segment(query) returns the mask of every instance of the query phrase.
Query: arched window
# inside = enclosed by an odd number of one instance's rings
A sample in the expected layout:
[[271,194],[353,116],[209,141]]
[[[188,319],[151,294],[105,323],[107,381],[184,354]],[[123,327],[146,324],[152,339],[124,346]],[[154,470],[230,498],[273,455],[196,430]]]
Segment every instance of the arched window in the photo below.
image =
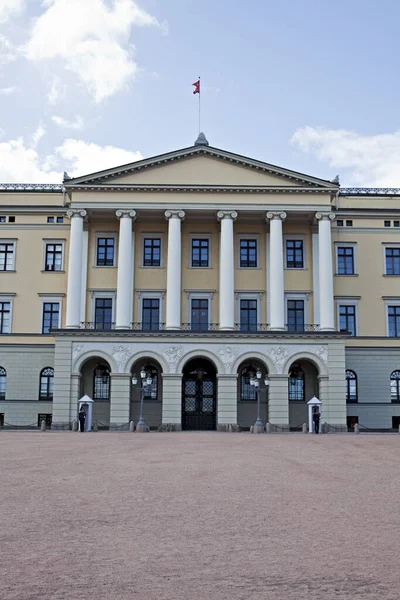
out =
[[357,380],[357,376],[355,372],[351,370],[346,370],[346,403],[357,403],[358,401]]
[[240,383],[240,397],[242,401],[254,401],[257,399],[256,392],[256,387],[250,384],[251,378],[255,376],[256,370],[257,369],[250,366],[246,366],[241,370]]
[[391,399],[392,404],[393,403],[400,403],[400,370],[396,370],[391,373],[390,379]]
[[110,373],[108,368],[104,365],[99,365],[94,369],[93,390],[93,399],[110,399]]
[[46,367],[41,371],[40,376],[40,383],[39,398],[40,400],[51,401],[53,400],[54,376],[54,369],[50,367]]
[[[156,368],[150,365],[144,367],[146,374],[150,374],[152,378],[152,382],[151,385],[144,384],[144,399],[151,400],[157,400],[158,394],[158,372]],[[142,388],[143,386],[143,378],[141,381]]]
[[298,365],[294,364],[291,368],[289,374],[288,387],[289,385],[289,401],[305,401],[305,375],[303,369]]
[[6,370],[2,367],[0,367],[0,400],[4,400],[5,399],[6,389]]

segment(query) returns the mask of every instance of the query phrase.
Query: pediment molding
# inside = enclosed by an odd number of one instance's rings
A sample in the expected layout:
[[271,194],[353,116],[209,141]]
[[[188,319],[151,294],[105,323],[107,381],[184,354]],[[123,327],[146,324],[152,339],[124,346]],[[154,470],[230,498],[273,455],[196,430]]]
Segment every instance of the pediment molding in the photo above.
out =
[[[79,177],[65,180],[64,185],[67,190],[79,189],[87,185],[97,185],[110,188],[110,182],[113,189],[115,189],[111,182],[115,178],[132,174],[166,165],[174,162],[186,160],[199,156],[211,158],[269,175],[282,178],[293,185],[284,189],[301,185],[312,189],[325,190],[336,193],[339,189],[339,185],[329,181],[313,177],[297,172],[223,150],[209,146],[194,146],[128,164]],[[132,191],[134,184],[126,184],[116,187],[128,188]],[[177,189],[182,186],[172,186]],[[215,188],[226,186],[211,186]],[[149,188],[142,185],[141,188]],[[169,186],[163,186],[167,190]],[[196,189],[203,186],[196,186]]]
[[316,194],[326,193],[331,194],[337,192],[336,188],[310,187],[274,186],[237,186],[209,185],[160,185],[138,184],[100,184],[98,182],[89,184],[87,183],[68,186],[68,191],[91,191],[104,192],[106,191],[138,193],[152,192],[193,193],[247,193],[261,194],[280,193],[290,194],[297,193],[318,193]]

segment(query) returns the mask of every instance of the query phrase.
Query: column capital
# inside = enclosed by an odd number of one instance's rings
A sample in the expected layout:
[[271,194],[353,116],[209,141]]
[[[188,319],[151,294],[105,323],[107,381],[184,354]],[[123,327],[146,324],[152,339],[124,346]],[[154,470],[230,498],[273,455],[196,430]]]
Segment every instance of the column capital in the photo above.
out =
[[235,211],[218,211],[217,216],[218,220],[220,221],[224,219],[230,219],[233,221],[235,221],[238,215],[239,214]]
[[87,211],[84,209],[69,209],[67,212],[67,217],[71,219],[76,217],[83,218],[87,216]]
[[323,212],[318,212],[315,214],[315,218],[318,220],[328,220],[333,221],[335,218],[335,214],[331,212],[321,213]]
[[287,213],[282,211],[270,211],[266,213],[266,221],[274,220],[278,220],[278,219],[282,220],[282,221],[286,219],[287,215]]
[[136,218],[136,211],[134,210],[128,210],[120,209],[115,212],[118,219],[124,218],[128,217],[133,219],[134,221]]
[[168,210],[166,211],[165,212],[165,218],[168,220],[172,218],[179,218],[180,220],[184,220],[185,216],[185,212],[182,210]]

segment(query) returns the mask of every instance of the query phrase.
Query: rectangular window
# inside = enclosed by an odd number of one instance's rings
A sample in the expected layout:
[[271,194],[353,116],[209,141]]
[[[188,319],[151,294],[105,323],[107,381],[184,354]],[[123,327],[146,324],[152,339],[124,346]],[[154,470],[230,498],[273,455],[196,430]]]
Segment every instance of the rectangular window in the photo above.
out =
[[394,221],[393,222],[393,226],[397,228],[400,226],[400,221],[396,220]]
[[257,331],[257,300],[242,299],[244,300],[240,300],[240,331]]
[[352,337],[356,335],[356,305],[339,305],[339,318],[340,322],[339,324],[339,328],[341,332],[349,332]]
[[106,330],[112,329],[112,298],[95,298],[95,329]]
[[9,216],[8,218],[8,222],[11,223],[15,223],[15,216]]
[[47,223],[54,223],[54,217],[52,216],[48,216],[47,219]]
[[353,226],[353,221],[351,220],[346,220],[346,226],[350,227]]
[[58,224],[59,222],[59,224],[64,222],[63,219],[63,217],[57,217],[57,218],[56,220]]
[[209,239],[192,239],[191,262],[191,267],[209,267]]
[[160,299],[149,298],[149,299],[144,298],[142,304],[142,328],[145,330],[159,330]]
[[391,225],[391,221],[389,221],[385,220],[384,223],[384,227],[390,227]]
[[286,267],[289,269],[304,268],[303,245],[303,240],[286,240]]
[[337,220],[337,226],[339,227],[343,227],[344,222],[342,221],[344,220]]
[[57,302],[46,302],[43,304],[42,327],[42,334],[48,334],[51,329],[55,329],[59,327],[59,316],[60,304]]
[[0,333],[5,334],[10,333],[11,327],[11,302],[0,302]]
[[161,267],[161,238],[144,238],[143,259],[143,267]]
[[61,244],[50,243],[46,243],[45,258],[45,271],[62,271],[62,257],[63,245]]
[[46,428],[50,429],[52,425],[52,413],[42,413],[38,414],[38,427],[41,427],[41,424],[44,419],[46,426]]
[[6,216],[0,216],[0,223],[6,223]]
[[340,275],[354,275],[354,247],[337,247],[337,273]]
[[388,329],[389,337],[400,337],[400,306],[388,306]]
[[97,240],[97,249],[96,266],[114,266],[115,250],[115,239],[113,238],[99,237]]
[[0,271],[14,271],[14,257],[15,247],[14,243],[0,243]]
[[287,300],[287,311],[288,327],[288,331],[298,332],[304,331],[304,300]]
[[207,331],[209,322],[208,313],[208,299],[191,299],[191,331]]
[[257,267],[257,240],[249,240],[242,239],[240,242],[240,268],[253,268]]
[[385,248],[385,255],[386,275],[400,275],[400,248],[393,248]]

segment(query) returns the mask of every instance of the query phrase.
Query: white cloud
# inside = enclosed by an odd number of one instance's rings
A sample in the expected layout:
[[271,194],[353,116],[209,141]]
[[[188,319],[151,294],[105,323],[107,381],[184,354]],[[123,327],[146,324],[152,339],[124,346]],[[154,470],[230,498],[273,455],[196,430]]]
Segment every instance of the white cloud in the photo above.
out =
[[0,66],[4,65],[13,61],[17,59],[17,52],[15,48],[11,42],[4,35],[0,34]]
[[22,11],[25,6],[25,0],[1,0],[0,5],[0,23],[3,23],[9,20],[14,14],[18,14],[22,12]]
[[51,118],[54,123],[59,126],[63,128],[67,128],[72,129],[79,130],[83,129],[84,124],[84,120],[81,116],[77,115],[73,120],[68,120],[62,117],[58,116],[52,116]]
[[354,131],[307,126],[297,130],[289,141],[302,151],[314,155],[319,160],[338,170],[343,169],[344,175],[341,179],[341,184],[351,185],[378,187],[400,187],[400,131],[386,134],[370,135],[362,135]]
[[50,89],[47,95],[47,100],[50,105],[55,105],[60,100],[64,98],[66,94],[66,86],[58,76],[53,78]]
[[[40,155],[35,146],[35,139],[29,145],[22,138],[0,142],[0,182],[15,183],[61,183],[63,178],[63,172],[67,171],[70,176],[78,176],[136,161],[142,158],[140,152],[132,152],[113,146],[107,146],[103,147],[96,144],[74,139],[67,139],[49,155],[45,156]],[[33,137],[38,138],[43,129],[39,125]]]
[[18,90],[17,89],[16,87],[6,87],[4,88],[0,88],[0,95],[6,95],[4,96],[10,95]]
[[32,147],[35,149],[39,142],[46,133],[46,131],[42,125],[39,125],[36,129],[32,137]]
[[[128,39],[132,26],[155,26],[165,30],[165,26],[161,25],[157,19],[139,7],[134,0],[111,0],[112,6],[104,0],[45,0],[44,6],[48,9],[35,21],[31,35],[25,49],[28,60],[37,61],[60,58],[65,62],[65,67],[78,76],[97,103],[124,88],[139,69],[132,57],[133,51]],[[62,30],[62,36],[53,33]]]
[[113,146],[100,146],[96,144],[74,139],[66,139],[62,145],[55,149],[55,154],[63,159],[63,165],[67,164],[68,168],[62,169],[68,171],[69,175],[74,177],[87,174],[137,161],[143,158],[139,151],[132,152]]

